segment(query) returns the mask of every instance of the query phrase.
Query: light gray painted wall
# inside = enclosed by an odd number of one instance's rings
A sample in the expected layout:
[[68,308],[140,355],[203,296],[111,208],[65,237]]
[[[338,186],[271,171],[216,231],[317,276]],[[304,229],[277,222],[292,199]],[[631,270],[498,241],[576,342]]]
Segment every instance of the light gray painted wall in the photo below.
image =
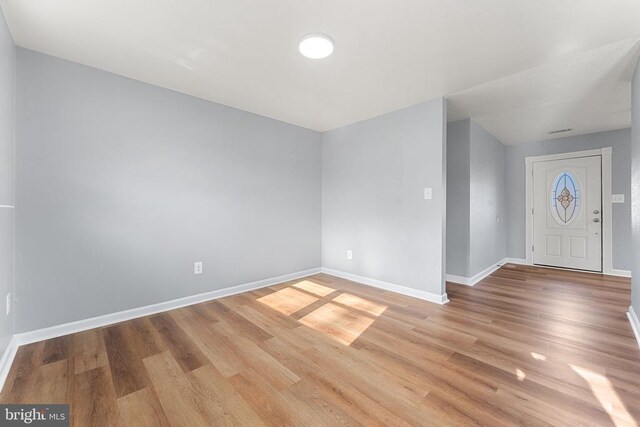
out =
[[[321,266],[321,134],[316,132],[114,75],[106,72],[23,49],[18,49],[17,119],[17,198],[16,239],[18,251],[16,278],[20,290],[17,329],[21,332],[155,303]],[[193,261],[204,261],[204,275],[193,275]]]
[[631,136],[632,155],[632,244],[630,266],[632,273],[632,305],[636,314],[640,316],[640,62],[636,68],[632,84],[632,138]]
[[470,229],[470,265],[468,277],[472,277],[504,259],[507,255],[506,200],[506,147],[496,138],[472,120],[470,120]]
[[496,138],[471,119],[465,119],[448,124],[447,145],[447,274],[470,278],[504,259],[507,253],[506,218],[506,147]]
[[447,124],[447,198],[446,225],[447,229],[446,238],[447,261],[446,273],[463,277],[469,277],[470,235],[470,125],[470,119],[466,119]]
[[525,161],[526,157],[612,147],[612,185],[614,194],[625,194],[626,204],[613,204],[613,269],[631,270],[631,206],[630,202],[631,146],[631,132],[629,128],[619,130],[541,141],[507,147],[507,186],[508,212],[508,251],[509,257],[518,258],[526,258],[525,245]]
[[16,56],[16,48],[0,8],[0,204],[6,204],[13,205],[14,199],[14,134],[15,86]]
[[[0,11],[0,205],[14,205],[14,135],[15,87],[16,49],[1,10]],[[8,293],[14,293],[14,209],[0,206],[0,328],[0,357],[4,351],[14,332],[14,319],[15,309],[7,316],[5,309],[5,298]]]
[[[439,295],[444,294],[443,271],[446,189],[445,141],[446,137],[446,105],[444,99],[436,99],[415,106],[328,132],[323,135],[323,263],[325,267],[392,283]],[[424,200],[424,187],[433,187],[433,200]],[[353,261],[346,260],[347,249],[353,250]]]

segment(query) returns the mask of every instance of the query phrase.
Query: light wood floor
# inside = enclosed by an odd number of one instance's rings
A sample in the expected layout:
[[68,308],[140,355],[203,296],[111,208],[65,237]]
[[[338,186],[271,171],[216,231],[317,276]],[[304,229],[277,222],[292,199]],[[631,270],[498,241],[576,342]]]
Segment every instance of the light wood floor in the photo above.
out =
[[625,314],[630,302],[630,280],[586,274],[508,265],[474,287],[448,285],[450,304],[440,306],[321,274],[268,288],[98,329],[20,347],[0,402],[70,403],[74,426],[112,425],[186,426],[211,425],[368,425],[636,425],[640,420],[640,352]]

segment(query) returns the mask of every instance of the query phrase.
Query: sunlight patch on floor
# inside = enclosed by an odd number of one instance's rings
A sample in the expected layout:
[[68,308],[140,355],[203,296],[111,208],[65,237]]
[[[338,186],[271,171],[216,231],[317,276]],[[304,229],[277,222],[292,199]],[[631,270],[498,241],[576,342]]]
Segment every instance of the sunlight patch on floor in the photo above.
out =
[[333,300],[336,302],[344,305],[367,313],[374,316],[379,316],[386,310],[387,306],[373,302],[357,296],[350,294],[346,293],[342,293]]
[[570,367],[588,383],[593,393],[616,426],[629,426],[627,425],[637,426],[637,424],[632,416],[628,412],[625,406],[614,389],[610,381],[603,375],[575,365],[570,365]]
[[531,356],[535,359],[537,360],[546,361],[547,359],[547,357],[546,356],[535,352],[531,352]]
[[320,297],[324,297],[330,294],[335,291],[335,289],[319,284],[306,280],[293,284],[293,287],[309,292]]
[[257,301],[266,305],[279,312],[288,316],[300,310],[317,301],[319,298],[313,296],[306,292],[297,290],[291,287],[287,287],[266,296],[259,298]]
[[342,292],[331,299],[334,293],[339,292],[334,289],[308,280],[304,280],[257,299],[257,301],[283,314],[289,316],[315,303],[320,306],[303,317],[299,319],[299,322],[328,336],[336,341],[348,346],[373,324],[377,318],[385,312],[388,306],[348,293]]
[[388,307],[351,294],[346,293],[342,293],[323,305],[299,320],[303,324],[324,334],[338,342],[348,346],[365,332]]
[[371,317],[355,310],[351,310],[341,305],[335,304],[330,302],[320,307],[311,313],[300,319],[301,323],[318,331],[343,344],[348,346],[354,341],[367,329],[374,323],[376,317]]

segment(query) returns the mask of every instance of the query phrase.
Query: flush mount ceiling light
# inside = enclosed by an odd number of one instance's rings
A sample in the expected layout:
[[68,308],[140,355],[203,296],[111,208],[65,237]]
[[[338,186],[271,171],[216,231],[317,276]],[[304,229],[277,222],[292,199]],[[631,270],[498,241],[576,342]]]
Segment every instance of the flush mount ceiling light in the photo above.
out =
[[299,50],[301,54],[308,58],[317,59],[325,58],[332,54],[334,47],[334,43],[328,36],[320,34],[309,34],[302,39],[299,45]]

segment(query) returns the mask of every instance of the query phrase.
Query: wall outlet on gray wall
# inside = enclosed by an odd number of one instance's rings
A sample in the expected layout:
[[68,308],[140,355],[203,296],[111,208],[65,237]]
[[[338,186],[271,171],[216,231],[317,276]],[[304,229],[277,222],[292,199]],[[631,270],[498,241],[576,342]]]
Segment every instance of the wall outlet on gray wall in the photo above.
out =
[[428,187],[430,188],[424,188],[424,199],[427,200],[431,200],[433,197],[433,192],[432,188]]
[[201,261],[197,262],[194,262],[194,274],[202,274],[203,272],[203,262]]

